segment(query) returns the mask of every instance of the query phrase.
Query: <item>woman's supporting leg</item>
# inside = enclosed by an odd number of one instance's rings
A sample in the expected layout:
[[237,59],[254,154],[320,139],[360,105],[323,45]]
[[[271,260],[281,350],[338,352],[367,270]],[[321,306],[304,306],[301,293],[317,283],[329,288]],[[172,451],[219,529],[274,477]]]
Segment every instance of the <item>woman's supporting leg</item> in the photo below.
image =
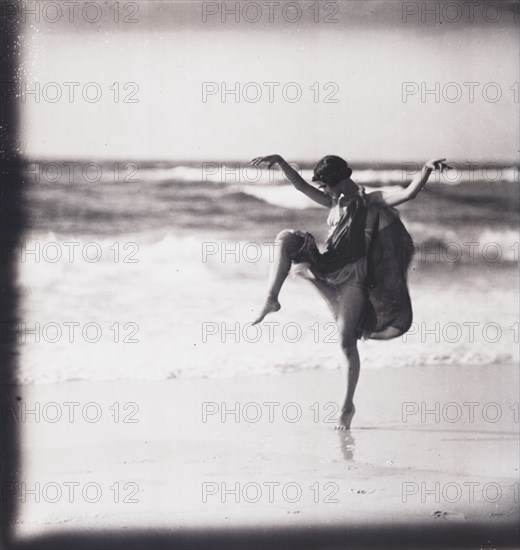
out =
[[278,299],[279,293],[291,269],[292,261],[295,257],[301,245],[301,237],[299,237],[291,230],[284,230],[277,235],[276,242],[280,244],[275,249],[274,261],[270,273],[268,293],[266,301],[260,313],[253,323],[253,325],[260,323],[267,314],[278,311],[281,307]]
[[339,423],[339,429],[350,429],[350,425],[355,412],[355,408],[353,399],[359,376],[360,368],[360,361],[357,347],[358,333],[358,326],[362,318],[366,298],[364,289],[358,287],[346,285],[342,288],[339,301],[338,316],[338,325],[340,337],[340,343],[345,357],[347,370],[347,388],[346,395]]

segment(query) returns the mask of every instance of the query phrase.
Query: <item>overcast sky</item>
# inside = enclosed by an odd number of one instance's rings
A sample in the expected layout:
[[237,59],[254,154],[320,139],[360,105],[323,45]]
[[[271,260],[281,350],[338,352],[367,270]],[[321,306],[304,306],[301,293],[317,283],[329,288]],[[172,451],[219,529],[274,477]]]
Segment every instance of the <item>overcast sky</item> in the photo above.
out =
[[[519,61],[519,28],[509,2],[502,4],[500,16],[481,0],[470,15],[467,3],[459,3],[461,9],[421,15],[421,5],[443,5],[438,2],[343,2],[335,14],[335,3],[321,2],[319,13],[314,2],[300,2],[301,15],[294,5],[258,2],[237,17],[229,13],[222,22],[222,3],[147,2],[131,3],[140,10],[120,9],[120,22],[114,24],[115,10],[104,10],[98,23],[86,23],[79,8],[70,24],[67,12],[59,23],[35,22],[28,16],[23,32],[23,84],[32,88],[39,82],[39,99],[29,93],[21,104],[23,127],[22,150],[30,156],[100,159],[105,158],[185,160],[238,160],[275,152],[295,160],[311,160],[333,152],[354,161],[387,161],[420,160],[439,155],[455,159],[515,161],[518,157],[519,132],[518,101]],[[66,82],[77,82],[71,104]],[[231,93],[222,97],[223,87],[238,89],[238,99]],[[420,96],[425,89],[434,90],[437,82],[441,93]],[[50,82],[58,83],[62,98],[53,103],[58,88]],[[86,14],[93,19],[97,15],[93,8]],[[469,82],[475,82],[471,98]],[[92,102],[85,100],[82,91],[88,94]],[[122,23],[125,17],[137,23]],[[225,2],[230,10],[236,2]],[[124,97],[138,102],[124,103]]]

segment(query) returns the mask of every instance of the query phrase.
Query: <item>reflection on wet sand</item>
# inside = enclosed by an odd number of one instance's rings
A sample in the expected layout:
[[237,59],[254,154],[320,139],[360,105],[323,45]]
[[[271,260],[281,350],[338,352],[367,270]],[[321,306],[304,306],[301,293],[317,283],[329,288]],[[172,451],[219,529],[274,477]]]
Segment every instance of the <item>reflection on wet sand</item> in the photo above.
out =
[[339,439],[341,449],[343,456],[346,461],[353,461],[354,459],[355,441],[354,437],[350,431],[347,432],[343,431],[337,431]]

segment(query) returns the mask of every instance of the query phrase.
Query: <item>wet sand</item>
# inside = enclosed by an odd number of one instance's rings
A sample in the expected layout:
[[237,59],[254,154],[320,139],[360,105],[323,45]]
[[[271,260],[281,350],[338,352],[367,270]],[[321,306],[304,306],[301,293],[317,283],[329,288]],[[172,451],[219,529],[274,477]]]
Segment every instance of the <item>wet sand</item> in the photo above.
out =
[[[315,526],[386,524],[481,523],[513,529],[518,517],[519,444],[518,433],[518,368],[509,364],[489,366],[389,368],[362,371],[356,401],[357,411],[350,433],[335,430],[335,418],[344,393],[344,374],[340,369],[289,373],[277,376],[248,376],[224,379],[179,379],[164,381],[73,382],[51,385],[21,386],[19,408],[16,412],[22,434],[23,464],[15,494],[3,496],[20,501],[15,531],[20,536],[111,529],[147,528],[164,534],[202,526],[224,527]],[[22,503],[23,484],[37,492],[40,502],[29,492]],[[40,412],[23,414],[22,405]],[[54,423],[59,410],[63,417]]]

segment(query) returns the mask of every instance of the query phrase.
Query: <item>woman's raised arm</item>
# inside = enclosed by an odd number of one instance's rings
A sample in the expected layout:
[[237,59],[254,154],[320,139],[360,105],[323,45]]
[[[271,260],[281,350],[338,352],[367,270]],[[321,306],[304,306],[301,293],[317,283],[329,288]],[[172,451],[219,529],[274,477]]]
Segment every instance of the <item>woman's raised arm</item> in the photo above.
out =
[[447,159],[432,159],[426,162],[420,173],[417,174],[409,185],[404,189],[383,189],[379,192],[381,197],[388,206],[396,206],[415,198],[425,185],[427,182],[432,171],[439,170],[442,172],[451,168],[445,161]]
[[273,165],[277,164],[283,172],[286,177],[298,191],[302,192],[311,199],[323,206],[329,208],[332,206],[332,198],[308,183],[299,175],[297,171],[288,164],[280,155],[275,154],[262,157],[257,157],[250,162],[254,166],[258,166],[264,163],[267,163],[267,168],[271,168]]

